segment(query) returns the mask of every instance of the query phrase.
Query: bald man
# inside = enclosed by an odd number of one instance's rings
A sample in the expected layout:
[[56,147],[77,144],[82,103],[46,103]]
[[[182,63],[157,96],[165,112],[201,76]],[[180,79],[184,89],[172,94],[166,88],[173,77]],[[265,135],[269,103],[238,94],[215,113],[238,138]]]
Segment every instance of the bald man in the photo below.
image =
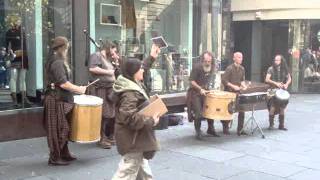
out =
[[[245,84],[245,70],[243,66],[241,65],[243,60],[243,56],[241,52],[235,52],[233,56],[233,59],[234,63],[228,66],[225,71],[222,77],[222,82],[225,86],[225,90],[230,92],[239,93],[241,88],[242,89],[246,89],[247,88]],[[243,128],[244,122],[245,112],[239,112],[238,115],[238,122],[237,133],[239,136],[242,135],[246,135],[245,131],[241,131]],[[231,121],[222,121],[223,125],[223,132],[224,134],[228,135],[230,134],[229,129],[229,122]]]

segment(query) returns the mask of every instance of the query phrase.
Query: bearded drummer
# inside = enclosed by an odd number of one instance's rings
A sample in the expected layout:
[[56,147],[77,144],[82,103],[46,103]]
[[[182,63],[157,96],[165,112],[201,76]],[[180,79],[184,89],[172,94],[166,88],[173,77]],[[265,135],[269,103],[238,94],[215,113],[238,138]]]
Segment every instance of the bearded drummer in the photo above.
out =
[[[196,137],[199,141],[203,138],[203,134],[201,131],[201,127],[202,113],[204,101],[206,95],[209,91],[210,87],[213,87],[215,68],[213,54],[207,51],[201,55],[201,63],[195,65],[191,72],[190,78],[191,86],[188,91],[187,95],[187,99],[188,113],[189,121],[194,121],[194,125],[196,133]],[[207,134],[216,137],[220,137],[215,133],[214,123],[212,119],[207,119],[208,127]]]
[[45,94],[44,103],[44,120],[45,128],[47,132],[47,139],[50,152],[48,163],[50,165],[60,166],[63,165],[68,165],[72,161],[76,159],[69,151],[68,144],[68,136],[70,132],[70,116],[72,112],[73,106],[73,94],[84,94],[86,90],[86,86],[78,86],[71,83],[70,75],[71,73],[70,67],[68,63],[68,58],[67,56],[69,47],[69,43],[66,37],[59,36],[54,39],[51,49],[52,54],[51,55],[45,66],[46,72],[46,78],[47,86]]
[[[240,52],[235,52],[233,56],[233,59],[234,63],[228,66],[222,76],[222,83],[224,84],[225,90],[230,92],[239,93],[242,88],[244,90],[248,88],[245,84],[245,70],[243,66],[241,65],[243,60],[243,54]],[[244,123],[245,113],[244,111],[239,111],[238,114],[238,123],[237,132],[238,136],[242,135],[246,135],[246,133],[242,130],[243,128]],[[227,135],[231,134],[230,133],[229,130],[229,126],[230,120],[224,120],[226,121],[222,121],[223,127],[223,133]]]
[[[272,88],[277,88],[287,90],[287,89],[291,82],[291,76],[288,69],[286,62],[283,56],[281,55],[276,55],[274,59],[273,65],[268,68],[267,73],[265,80],[266,83],[270,84]],[[284,127],[284,114],[287,103],[279,103],[275,98],[277,97],[273,97],[269,100],[268,104],[269,114],[269,129],[272,130],[274,129],[274,120],[275,114],[279,114],[279,125],[278,129],[281,130],[287,131],[287,128]]]

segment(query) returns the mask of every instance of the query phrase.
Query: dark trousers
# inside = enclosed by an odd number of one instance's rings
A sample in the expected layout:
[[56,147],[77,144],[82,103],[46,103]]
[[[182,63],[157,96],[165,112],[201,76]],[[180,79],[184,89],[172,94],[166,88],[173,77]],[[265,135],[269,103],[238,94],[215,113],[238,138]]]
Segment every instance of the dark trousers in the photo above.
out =
[[[203,119],[202,115],[204,100],[205,97],[200,95],[194,95],[192,101],[192,108],[195,118],[194,122],[194,126],[196,131],[200,131],[201,127],[201,120]],[[207,119],[208,127],[208,131],[214,131],[214,121],[212,120]]]
[[[240,132],[243,128],[244,124],[245,112],[238,112],[238,123],[237,132]],[[229,125],[230,121],[223,121],[222,119],[221,123],[222,121],[223,127],[224,129],[228,129],[229,127]]]

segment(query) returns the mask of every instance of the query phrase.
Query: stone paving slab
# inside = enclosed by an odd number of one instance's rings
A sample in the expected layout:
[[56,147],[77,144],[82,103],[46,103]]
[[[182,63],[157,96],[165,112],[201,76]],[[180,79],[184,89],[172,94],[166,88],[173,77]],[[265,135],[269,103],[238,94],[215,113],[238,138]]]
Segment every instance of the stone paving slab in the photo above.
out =
[[[290,131],[285,132],[281,131],[268,131],[267,111],[257,111],[255,114],[266,135],[266,139],[261,139],[259,135],[237,137],[236,133],[237,121],[233,123],[231,130],[232,135],[228,136],[222,135],[222,127],[220,122],[215,122],[216,131],[220,134],[221,138],[205,137],[203,141],[199,141],[194,138],[194,128],[192,123],[186,122],[181,126],[176,126],[156,132],[162,148],[150,162],[151,168],[156,180],[177,180],[181,179],[204,180],[212,179],[217,180],[255,180],[279,180],[283,179],[292,180],[319,179],[320,163],[320,145],[319,141],[320,127],[319,95],[292,95],[286,114],[286,124]],[[24,140],[5,142],[0,143],[0,180],[20,179],[37,180],[59,180],[88,179],[109,180],[117,169],[120,158],[115,147],[109,150],[99,148],[94,144],[84,144],[70,143],[70,149],[79,159],[67,167],[53,167],[47,165],[48,153],[46,138],[37,138]],[[205,131],[208,124],[204,121],[201,129]],[[250,117],[248,112],[246,118]]]
[[285,180],[287,179],[283,178],[267,174],[259,172],[251,171],[247,171],[249,172],[242,173],[238,175],[236,175],[226,179],[227,180]]
[[272,175],[281,177],[285,177],[284,178],[302,171],[307,169],[306,168],[293,165],[265,159],[260,158],[251,156],[244,156],[246,157],[242,157],[225,162],[229,164],[237,167],[248,168],[249,170],[261,172]]
[[293,176],[290,176],[289,179],[292,180],[319,180],[320,178],[320,171],[316,170],[306,170],[308,171],[304,171]]

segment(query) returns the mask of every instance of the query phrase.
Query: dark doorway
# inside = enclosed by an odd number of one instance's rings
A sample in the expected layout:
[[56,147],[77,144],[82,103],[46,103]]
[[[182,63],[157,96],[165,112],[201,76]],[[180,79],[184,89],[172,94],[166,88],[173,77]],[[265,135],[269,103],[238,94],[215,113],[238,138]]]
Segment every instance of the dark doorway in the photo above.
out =
[[[243,53],[243,61],[242,65],[243,65],[246,71],[246,78],[247,80],[251,80],[251,59],[252,39],[252,22],[250,21],[246,21],[244,22],[233,22],[233,27],[234,47],[234,52],[236,52],[238,51]],[[229,63],[233,63],[231,59]]]

